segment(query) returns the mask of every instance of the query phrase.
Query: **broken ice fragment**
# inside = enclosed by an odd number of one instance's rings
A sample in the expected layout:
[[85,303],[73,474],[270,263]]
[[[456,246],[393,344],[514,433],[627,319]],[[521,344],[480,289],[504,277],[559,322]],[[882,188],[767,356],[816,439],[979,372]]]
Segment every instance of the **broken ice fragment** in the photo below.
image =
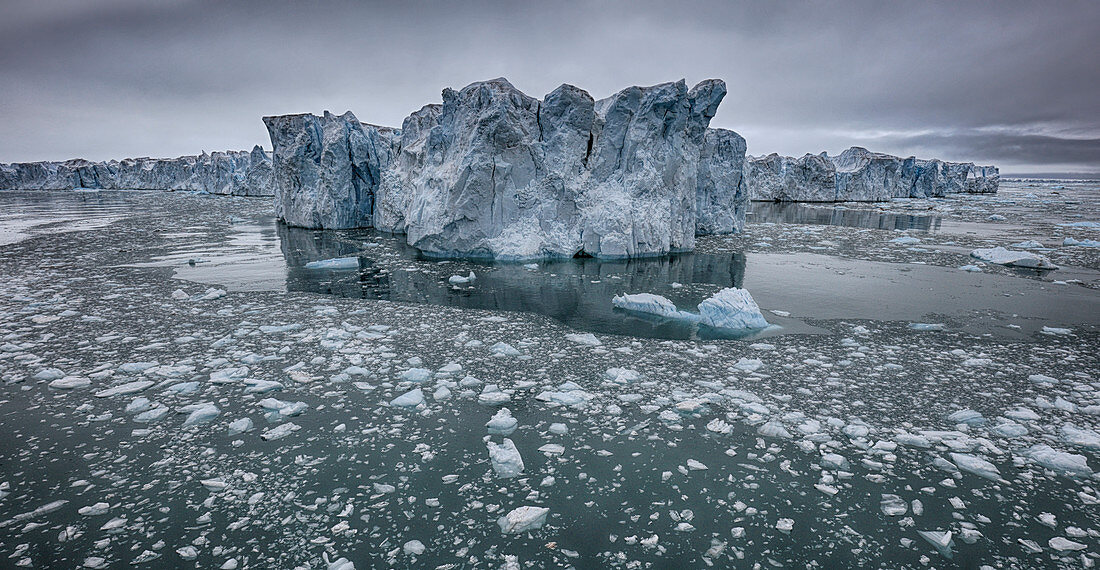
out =
[[511,511],[497,520],[503,534],[518,534],[541,528],[545,523],[549,510],[548,508],[529,506],[521,506]]
[[524,463],[515,445],[512,440],[505,438],[502,444],[497,444],[491,441],[486,442],[492,466],[498,478],[511,478],[519,475],[524,470]]

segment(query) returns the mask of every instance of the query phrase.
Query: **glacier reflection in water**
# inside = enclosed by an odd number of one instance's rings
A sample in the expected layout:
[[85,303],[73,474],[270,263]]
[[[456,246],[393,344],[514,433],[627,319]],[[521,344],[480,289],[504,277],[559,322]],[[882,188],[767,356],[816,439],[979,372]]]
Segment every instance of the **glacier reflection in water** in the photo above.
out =
[[[684,310],[692,310],[700,301],[723,287],[742,287],[747,259],[742,253],[709,254],[685,253],[662,257],[628,260],[566,259],[543,261],[534,264],[446,261],[424,258],[416,250],[375,232],[323,232],[279,225],[278,232],[287,268],[287,290],[351,297],[444,305],[461,308],[531,312],[541,314],[585,331],[673,339],[696,338],[759,338],[779,331],[756,332],[748,334],[717,330],[694,323],[666,319],[613,308],[611,298],[617,294],[646,292],[664,295]],[[313,261],[356,256],[359,266],[354,269],[309,269],[304,266]],[[809,327],[792,320],[767,315],[771,322],[783,321],[784,332],[810,332]],[[453,285],[447,281],[451,275],[466,275],[472,271],[478,278],[470,285]]]

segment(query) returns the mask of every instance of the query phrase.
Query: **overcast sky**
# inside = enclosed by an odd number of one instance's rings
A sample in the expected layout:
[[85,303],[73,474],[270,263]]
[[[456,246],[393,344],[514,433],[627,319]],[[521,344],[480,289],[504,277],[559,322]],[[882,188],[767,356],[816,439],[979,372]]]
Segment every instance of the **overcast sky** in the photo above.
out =
[[96,160],[134,156],[173,156],[270,144],[261,115],[352,110],[361,121],[398,126],[407,114],[440,98],[440,90],[502,75],[530,95],[541,97],[562,83],[575,84],[601,99],[622,88],[687,78],[689,85],[711,76],[726,80],[729,92],[711,125],[736,130],[747,138],[749,154],[837,152],[856,144],[893,154],[995,163],[1005,172],[1100,172],[1100,2],[777,2],[411,2],[217,2],[129,0],[0,2],[0,162],[86,158]]

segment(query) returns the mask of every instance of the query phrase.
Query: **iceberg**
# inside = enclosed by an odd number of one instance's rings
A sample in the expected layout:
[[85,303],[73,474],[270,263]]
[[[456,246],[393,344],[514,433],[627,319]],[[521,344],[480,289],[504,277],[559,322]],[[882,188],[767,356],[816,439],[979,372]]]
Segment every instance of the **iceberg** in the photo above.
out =
[[524,464],[521,456],[512,440],[505,438],[502,444],[497,444],[491,441],[486,443],[492,466],[498,478],[510,478],[518,476],[524,470]]
[[514,260],[585,255],[602,258],[621,258],[663,254],[694,249],[696,235],[742,231],[747,194],[743,173],[745,140],[733,131],[707,128],[727,90],[721,80],[706,80],[689,89],[684,81],[645,87],[630,87],[598,102],[580,88],[564,84],[540,100],[522,93],[502,77],[443,91],[443,103],[426,106],[407,117],[399,130],[361,123],[351,114],[265,116],[273,147],[274,190],[277,216],[291,225],[313,228],[371,227],[405,236],[405,242],[429,255]]
[[757,305],[747,290],[735,288],[725,288],[698,305],[702,323],[715,328],[736,330],[749,329],[762,329],[769,326]]
[[626,294],[614,296],[612,300],[613,306],[620,309],[650,314],[672,319],[699,320],[699,316],[686,312],[678,310],[670,300],[660,295],[648,293],[640,293],[638,294]]
[[970,255],[975,258],[987,262],[1001,265],[1027,268],[1053,270],[1058,269],[1058,266],[1054,264],[1046,257],[1035,253],[1015,251],[998,246],[993,248],[976,249],[972,251]]
[[344,257],[315,261],[307,263],[302,267],[309,270],[355,270],[359,269],[359,257]]

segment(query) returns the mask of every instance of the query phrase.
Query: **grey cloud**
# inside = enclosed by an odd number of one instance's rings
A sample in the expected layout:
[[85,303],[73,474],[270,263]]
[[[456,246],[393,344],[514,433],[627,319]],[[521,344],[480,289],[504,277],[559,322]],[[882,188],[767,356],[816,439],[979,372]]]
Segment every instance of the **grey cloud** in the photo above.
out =
[[[394,125],[425,103],[438,101],[441,88],[504,75],[530,94],[540,96],[567,81],[602,97],[626,85],[721,77],[731,89],[713,124],[746,133],[750,152],[799,154],[860,144],[851,134],[870,131],[956,133],[1002,126],[1025,133],[1024,124],[1053,123],[1076,126],[1092,139],[1098,138],[1100,72],[1094,62],[1095,30],[1100,28],[1100,3],[816,2],[406,2],[402,3],[156,2],[113,0],[106,2],[28,2],[9,5],[0,21],[0,161],[186,154],[204,149],[243,148],[266,141],[261,114],[353,110],[362,121]],[[1063,136],[1015,136],[988,132],[982,135],[879,138],[895,152],[1033,164],[1097,164],[1093,146],[1062,141]]]

